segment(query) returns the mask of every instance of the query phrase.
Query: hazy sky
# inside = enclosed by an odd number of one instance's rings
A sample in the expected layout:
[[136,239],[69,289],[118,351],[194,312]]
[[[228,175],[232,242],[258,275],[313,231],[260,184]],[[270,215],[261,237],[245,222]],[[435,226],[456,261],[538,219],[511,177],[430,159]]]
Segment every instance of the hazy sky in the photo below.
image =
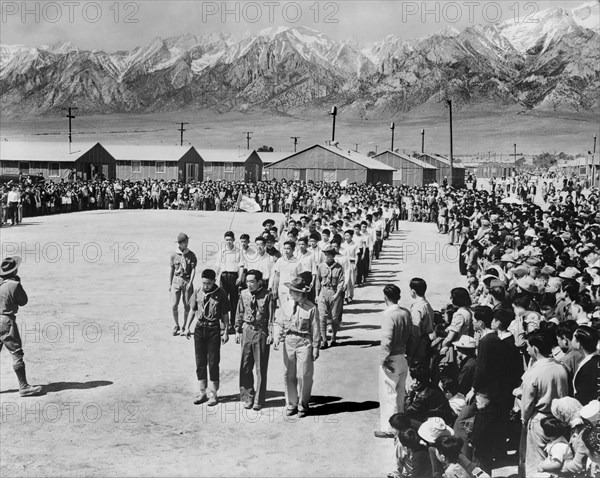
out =
[[585,2],[578,0],[543,0],[537,1],[515,0],[502,1],[472,0],[447,1],[363,0],[320,0],[292,1],[280,0],[248,1],[132,1],[122,0],[96,1],[76,0],[54,1],[1,1],[0,43],[9,44],[40,45],[68,41],[80,48],[104,50],[110,52],[148,44],[153,38],[175,36],[187,33],[198,34],[213,32],[227,32],[232,33],[257,32],[267,27],[303,25],[321,31],[338,41],[353,38],[362,43],[381,40],[387,34],[398,34],[405,38],[421,37],[440,30],[448,24],[460,30],[470,25],[490,23],[521,18],[516,21],[535,21],[535,13],[551,7],[573,8]]

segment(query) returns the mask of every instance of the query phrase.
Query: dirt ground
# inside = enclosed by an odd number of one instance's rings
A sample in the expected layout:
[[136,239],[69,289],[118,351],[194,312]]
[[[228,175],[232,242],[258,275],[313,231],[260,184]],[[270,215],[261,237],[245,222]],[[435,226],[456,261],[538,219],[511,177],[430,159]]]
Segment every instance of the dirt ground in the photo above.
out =
[[[447,246],[432,224],[401,223],[401,230],[388,241],[367,286],[357,290],[356,301],[345,309],[340,346],[323,351],[315,366],[313,415],[302,419],[284,417],[282,350],[270,352],[267,405],[261,412],[247,411],[239,404],[238,374],[240,351],[233,339],[221,349],[221,402],[216,408],[192,404],[197,389],[193,341],[173,336],[168,287],[169,258],[179,231],[190,234],[190,247],[204,263],[209,263],[208,255],[219,243],[232,218],[231,212],[139,211],[91,212],[27,219],[21,227],[0,229],[2,255],[20,254],[23,258],[20,274],[30,302],[18,314],[30,383],[44,385],[46,395],[20,399],[9,353],[2,350],[0,373],[0,473],[5,476],[383,476],[392,469],[392,440],[375,439],[372,432],[378,427],[377,363],[383,286],[391,281],[402,287],[402,305],[409,306],[408,281],[417,275],[429,283],[428,297],[435,309],[447,304],[450,288],[465,283],[458,274],[457,247]],[[238,237],[241,233],[259,234],[264,218],[278,215],[238,213],[232,227]]]

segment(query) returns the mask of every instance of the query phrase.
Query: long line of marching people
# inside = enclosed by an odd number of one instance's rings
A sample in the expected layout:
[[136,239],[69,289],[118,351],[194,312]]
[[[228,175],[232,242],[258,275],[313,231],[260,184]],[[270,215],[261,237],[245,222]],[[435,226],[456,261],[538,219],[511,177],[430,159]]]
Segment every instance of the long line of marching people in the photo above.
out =
[[[383,244],[396,224],[393,209],[386,201],[381,208],[373,205],[363,211],[350,205],[330,211],[318,210],[312,215],[303,215],[296,221],[288,209],[279,225],[272,219],[264,220],[262,233],[252,238],[246,233],[237,238],[231,230],[224,233],[224,246],[214,255],[214,266],[201,271],[201,287],[192,288],[198,259],[189,248],[189,237],[184,233],[178,234],[176,251],[171,255],[169,286],[174,324],[172,334],[194,338],[199,392],[193,403],[215,406],[218,402],[220,349],[233,335],[242,348],[240,368],[240,398],[246,408],[260,410],[265,404],[268,363],[271,344],[276,349],[283,347],[286,389],[286,415],[308,415],[314,369],[313,364],[322,351],[338,344],[337,334],[343,319],[343,307],[354,300],[355,288],[361,287],[367,279],[373,261],[379,259]],[[182,301],[184,310],[183,321],[179,315],[179,305]]]

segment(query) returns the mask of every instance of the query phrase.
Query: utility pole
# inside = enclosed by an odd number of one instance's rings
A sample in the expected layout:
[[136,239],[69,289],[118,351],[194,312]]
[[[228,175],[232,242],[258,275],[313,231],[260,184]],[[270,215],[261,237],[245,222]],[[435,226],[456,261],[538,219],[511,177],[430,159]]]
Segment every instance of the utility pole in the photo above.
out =
[[514,143],[514,165],[516,168],[517,158],[517,145],[518,144]]
[[450,137],[450,172],[451,176],[450,183],[452,186],[454,183],[454,172],[453,149],[453,135],[452,112],[452,100],[447,100],[449,108],[449,115]]
[[358,149],[359,143],[355,143],[355,152],[358,152]]
[[63,110],[67,110],[68,112],[69,113],[65,116],[69,119],[69,142],[71,145],[72,141],[72,121],[75,117],[72,113],[73,110],[77,110],[79,108],[75,107],[69,107],[71,106],[63,108],[61,109]]
[[424,154],[425,138],[425,129],[422,129],[421,132],[421,154]]
[[246,131],[247,148],[248,151],[250,148],[250,141],[251,137],[250,135],[254,132],[249,131],[247,133]]
[[595,157],[596,151],[597,137],[598,136],[594,135],[594,140],[592,154],[592,187],[596,187],[596,176]]
[[335,142],[335,130],[336,122],[337,110],[337,106],[333,106],[330,113],[333,117],[332,134],[332,143]]
[[294,140],[294,152],[298,151],[297,150],[297,145],[299,137],[292,137],[290,138]]
[[395,124],[393,121],[390,128],[392,132],[391,137],[391,150],[393,153],[394,149],[394,138],[395,128]]
[[185,122],[181,122],[180,125],[180,129],[177,131],[180,131],[180,146],[184,145],[183,144],[183,135],[184,131],[186,131],[183,126],[190,123]]

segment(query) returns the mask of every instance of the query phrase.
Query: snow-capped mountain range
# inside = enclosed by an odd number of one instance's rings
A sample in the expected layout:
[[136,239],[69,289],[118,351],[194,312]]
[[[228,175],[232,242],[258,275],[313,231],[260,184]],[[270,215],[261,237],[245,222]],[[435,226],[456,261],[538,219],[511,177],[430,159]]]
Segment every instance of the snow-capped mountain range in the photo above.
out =
[[442,99],[450,97],[459,109],[525,108],[600,111],[600,2],[593,0],[573,9],[553,8],[538,13],[535,23],[515,20],[499,24],[468,27],[461,32],[449,26],[425,38],[405,40],[393,34],[374,44],[361,46],[352,40],[334,41],[322,33],[305,27],[273,27],[254,35],[237,36],[226,34],[186,35],[164,39],[156,38],[147,46],[111,53],[81,50],[69,43],[35,47],[0,44],[0,94],[4,116],[54,113],[66,104],[79,106],[79,114],[95,113],[134,112],[209,108],[219,112],[261,110],[292,114],[321,110],[335,102],[344,113],[356,117],[391,117],[408,112],[434,112],[443,108]]

